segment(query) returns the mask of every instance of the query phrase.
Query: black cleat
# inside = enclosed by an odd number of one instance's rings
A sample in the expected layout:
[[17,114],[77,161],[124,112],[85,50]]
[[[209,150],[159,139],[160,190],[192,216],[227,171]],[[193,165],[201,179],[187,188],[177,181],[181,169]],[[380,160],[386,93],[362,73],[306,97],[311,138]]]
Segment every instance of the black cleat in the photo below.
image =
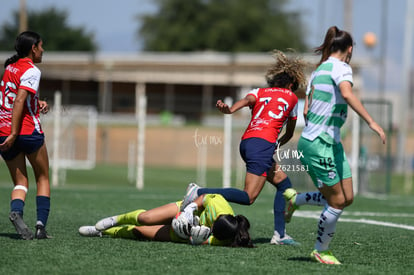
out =
[[48,239],[52,238],[52,237],[48,235],[46,231],[44,226],[39,224],[37,226],[36,224],[35,238],[38,239]]
[[10,220],[13,224],[18,234],[20,234],[21,238],[25,240],[32,240],[33,238],[33,234],[32,232],[27,226],[23,220],[22,216],[17,212],[13,211],[11,213],[10,211],[9,218]]

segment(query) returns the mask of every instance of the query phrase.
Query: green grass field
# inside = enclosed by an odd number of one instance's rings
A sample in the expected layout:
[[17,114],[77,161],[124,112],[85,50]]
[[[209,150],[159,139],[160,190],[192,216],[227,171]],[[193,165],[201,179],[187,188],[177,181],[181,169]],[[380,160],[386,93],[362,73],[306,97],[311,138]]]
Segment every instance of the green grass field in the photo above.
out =
[[[198,246],[170,243],[144,242],[106,238],[86,238],[78,235],[78,226],[93,224],[100,218],[140,208],[148,209],[182,198],[187,184],[195,178],[195,172],[190,169],[146,169],[145,181],[146,185],[144,191],[139,191],[126,181],[126,170],[122,168],[101,167],[94,171],[68,172],[66,185],[52,188],[52,208],[47,230],[54,239],[28,241],[18,240],[13,227],[8,218],[11,184],[4,166],[0,167],[0,274],[204,274],[208,273],[215,274],[411,274],[414,267],[414,196],[398,196],[356,197],[354,204],[345,211],[340,220],[331,248],[343,265],[339,266],[327,266],[309,261],[308,257],[313,247],[315,237],[317,220],[311,216],[319,213],[319,208],[306,207],[296,213],[291,223],[287,227],[288,233],[303,245],[297,247],[275,246],[269,244],[273,231],[273,217],[272,212],[273,196],[271,187],[265,189],[253,206],[242,206],[233,204],[235,211],[248,217],[252,226],[251,232],[256,248],[252,249]],[[27,197],[25,212],[25,220],[32,229],[35,222],[35,189],[33,185]],[[219,181],[221,176],[220,171],[212,171],[207,177]]]

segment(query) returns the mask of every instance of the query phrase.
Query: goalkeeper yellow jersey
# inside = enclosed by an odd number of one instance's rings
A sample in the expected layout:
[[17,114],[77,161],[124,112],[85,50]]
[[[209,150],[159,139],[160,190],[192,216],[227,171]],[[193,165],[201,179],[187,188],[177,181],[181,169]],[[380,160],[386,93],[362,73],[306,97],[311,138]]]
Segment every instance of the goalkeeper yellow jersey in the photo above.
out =
[[[229,203],[225,200],[223,196],[219,194],[204,194],[203,205],[204,209],[202,211],[198,210],[194,214],[200,217],[200,224],[211,228],[213,224],[217,219],[221,215],[230,215],[234,216],[234,212],[232,208]],[[230,244],[232,240],[223,241],[216,239],[212,234],[208,239],[208,244],[216,246],[225,246]],[[178,242],[185,242],[188,240],[181,239],[174,233],[171,227],[171,237],[173,241]],[[182,201],[178,201],[176,205],[180,208]]]
[[234,217],[234,212],[232,208],[229,203],[225,200],[223,196],[218,194],[206,194],[203,200],[203,204],[204,210],[196,214],[200,217],[200,224],[211,228],[215,220],[221,215],[233,215]]
[[[196,214],[200,217],[200,224],[211,228],[215,220],[221,215],[230,215],[234,216],[234,212],[232,208],[229,203],[225,200],[223,196],[218,194],[206,194],[203,200],[203,204],[204,210]],[[217,239],[211,235],[208,240],[209,245],[217,245],[221,246],[229,244],[229,241],[221,241]]]

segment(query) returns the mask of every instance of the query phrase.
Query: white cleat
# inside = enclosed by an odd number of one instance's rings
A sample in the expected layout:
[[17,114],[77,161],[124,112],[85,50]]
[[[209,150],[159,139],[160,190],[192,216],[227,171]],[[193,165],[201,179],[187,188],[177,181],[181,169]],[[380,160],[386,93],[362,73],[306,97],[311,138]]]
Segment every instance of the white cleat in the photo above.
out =
[[299,246],[300,244],[300,243],[295,241],[293,238],[286,234],[285,235],[283,238],[280,238],[279,234],[274,234],[270,242],[270,244],[277,245],[284,245]]
[[95,228],[100,231],[103,231],[107,229],[117,225],[117,216],[111,216],[113,217],[109,217],[102,219],[96,223]]
[[180,211],[183,211],[185,207],[189,205],[191,203],[198,198],[197,190],[201,188],[195,183],[190,183],[187,188],[186,191],[186,195],[185,195],[180,208]]
[[79,229],[79,234],[86,237],[102,237],[102,233],[93,226],[81,226]]

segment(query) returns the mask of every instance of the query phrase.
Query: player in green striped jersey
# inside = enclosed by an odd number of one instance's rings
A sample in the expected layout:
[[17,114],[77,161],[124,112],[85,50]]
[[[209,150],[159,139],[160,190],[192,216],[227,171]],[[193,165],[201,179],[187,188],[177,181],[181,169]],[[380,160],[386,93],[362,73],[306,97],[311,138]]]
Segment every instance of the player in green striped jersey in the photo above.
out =
[[352,54],[354,42],[350,34],[334,26],[328,29],[323,44],[314,51],[322,55],[321,59],[316,69],[312,74],[307,88],[304,113],[306,124],[298,143],[298,150],[302,152],[302,163],[309,168],[308,172],[319,192],[312,192],[297,194],[295,190],[291,189],[286,190],[284,196],[290,202],[286,214],[286,221],[290,221],[293,212],[302,204],[324,205],[325,207],[321,214],[318,224],[317,238],[314,249],[311,255],[311,259],[327,264],[341,264],[330,251],[329,246],[335,232],[337,222],[344,208],[353,202],[353,190],[351,170],[340,140],[340,130],[347,117],[347,110],[348,104],[368,124],[371,129],[379,135],[384,144],[386,139],[383,129],[373,120],[360,101],[352,92],[353,81],[351,68],[349,64]]

